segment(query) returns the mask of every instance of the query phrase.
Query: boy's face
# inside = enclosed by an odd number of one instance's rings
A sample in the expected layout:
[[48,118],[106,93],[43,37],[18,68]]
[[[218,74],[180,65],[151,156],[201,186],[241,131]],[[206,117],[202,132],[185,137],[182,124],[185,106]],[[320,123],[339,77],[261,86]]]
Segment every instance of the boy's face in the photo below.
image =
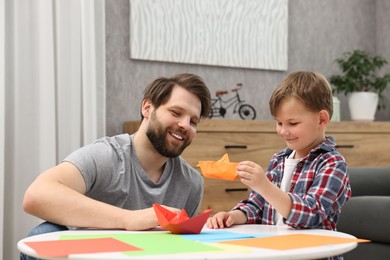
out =
[[306,156],[312,148],[316,147],[319,144],[325,139],[325,127],[327,123],[327,120],[324,121],[324,115],[325,111],[317,112],[309,111],[300,100],[294,97],[288,97],[283,99],[278,109],[275,119],[277,123],[276,129],[278,134],[285,140],[287,147],[293,150],[296,150],[295,158],[302,158]]
[[147,136],[157,151],[162,155],[166,157],[178,157],[191,142],[196,133],[196,128],[200,119],[201,103],[198,97],[179,86],[175,86],[169,99],[167,102],[156,109],[152,105],[152,110],[150,114],[150,120],[147,132]]

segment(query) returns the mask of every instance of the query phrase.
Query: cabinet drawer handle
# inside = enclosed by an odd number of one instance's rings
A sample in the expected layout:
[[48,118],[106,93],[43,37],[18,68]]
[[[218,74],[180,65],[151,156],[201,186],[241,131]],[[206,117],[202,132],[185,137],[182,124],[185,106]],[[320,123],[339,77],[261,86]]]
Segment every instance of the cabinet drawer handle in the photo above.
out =
[[335,147],[337,148],[335,149],[340,148],[354,148],[354,145],[336,145]]
[[248,191],[248,189],[246,188],[227,188],[226,187],[225,192],[237,192],[244,191]]
[[225,145],[225,149],[246,149],[247,147],[247,145]]

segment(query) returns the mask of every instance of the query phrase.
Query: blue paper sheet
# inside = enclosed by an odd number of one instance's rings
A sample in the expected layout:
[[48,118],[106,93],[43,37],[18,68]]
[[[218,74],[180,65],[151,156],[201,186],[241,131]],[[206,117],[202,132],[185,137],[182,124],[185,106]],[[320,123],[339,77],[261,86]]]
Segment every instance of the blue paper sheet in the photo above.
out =
[[219,230],[217,231],[203,231],[199,234],[181,234],[182,237],[187,239],[192,240],[198,241],[206,243],[213,243],[231,240],[245,239],[250,238],[255,238],[271,236],[268,234],[247,234],[237,233],[223,230]]

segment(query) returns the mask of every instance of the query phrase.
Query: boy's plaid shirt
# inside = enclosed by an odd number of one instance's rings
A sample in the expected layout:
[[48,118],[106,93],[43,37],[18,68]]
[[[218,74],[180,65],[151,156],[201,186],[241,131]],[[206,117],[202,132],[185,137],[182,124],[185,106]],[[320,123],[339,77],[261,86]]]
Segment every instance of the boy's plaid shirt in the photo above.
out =
[[[330,230],[336,230],[336,225],[342,207],[351,196],[351,189],[345,159],[335,148],[336,143],[332,137],[326,137],[326,140],[318,146],[310,151],[309,155],[301,159],[296,168],[293,174],[289,194],[293,204],[292,209],[287,219],[284,219],[285,224],[295,228],[320,228]],[[247,199],[243,200],[234,207],[233,210],[242,210],[246,215],[248,220],[247,224],[274,224],[275,209],[268,203],[264,199],[260,194],[252,191]],[[291,154],[292,150],[287,148],[272,157],[266,173],[267,177],[275,184],[280,187],[283,175],[284,163],[285,159]]]

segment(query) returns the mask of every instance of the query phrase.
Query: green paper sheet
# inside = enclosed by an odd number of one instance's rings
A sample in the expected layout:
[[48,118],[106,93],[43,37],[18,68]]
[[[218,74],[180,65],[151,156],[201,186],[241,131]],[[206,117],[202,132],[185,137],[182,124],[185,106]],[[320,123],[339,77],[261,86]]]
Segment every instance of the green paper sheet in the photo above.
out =
[[140,248],[144,250],[140,251],[124,252],[123,253],[130,256],[143,255],[164,254],[187,253],[205,252],[220,251],[224,251],[223,249],[204,244],[196,241],[192,241],[184,238],[182,236],[168,233],[134,233],[130,234],[105,234],[83,235],[62,235],[59,239],[72,239],[95,238],[105,238],[110,237]]

